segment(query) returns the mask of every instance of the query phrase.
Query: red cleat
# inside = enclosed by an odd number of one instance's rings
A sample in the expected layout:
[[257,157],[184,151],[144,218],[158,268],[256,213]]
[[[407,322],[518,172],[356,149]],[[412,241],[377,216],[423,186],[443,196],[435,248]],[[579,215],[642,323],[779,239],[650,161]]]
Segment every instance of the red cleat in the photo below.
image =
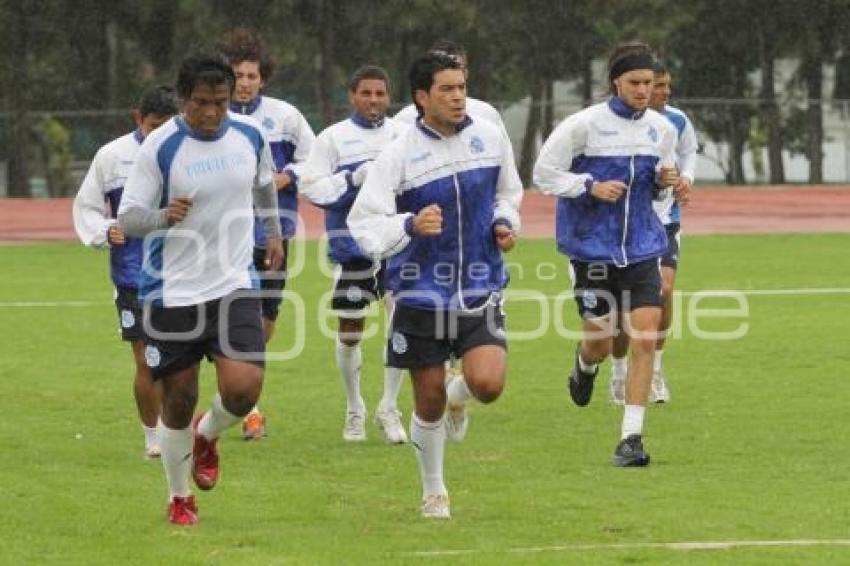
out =
[[183,526],[191,526],[198,522],[197,508],[194,497],[191,495],[187,497],[173,497],[168,508],[168,519],[170,523]]
[[194,433],[192,476],[195,483],[201,490],[210,490],[216,485],[219,474],[219,457],[216,446],[218,439],[212,440],[208,440],[197,432],[198,424],[203,414],[198,414],[193,418],[192,426]]

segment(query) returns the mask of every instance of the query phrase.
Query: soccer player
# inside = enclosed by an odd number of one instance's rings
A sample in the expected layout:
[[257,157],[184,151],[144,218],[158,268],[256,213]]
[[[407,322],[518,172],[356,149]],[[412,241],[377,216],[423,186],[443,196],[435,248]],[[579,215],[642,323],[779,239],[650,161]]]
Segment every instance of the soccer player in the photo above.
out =
[[[387,258],[386,282],[396,301],[388,344],[387,365],[411,370],[415,408],[410,427],[423,485],[422,516],[436,518],[450,518],[450,504],[443,476],[444,440],[461,441],[469,427],[465,406],[473,397],[486,404],[498,398],[505,384],[506,340],[500,293],[507,279],[501,254],[514,247],[519,221],[522,186],[503,133],[487,121],[466,115],[466,75],[457,60],[444,54],[428,53],[414,62],[410,71],[410,89],[421,118],[387,147],[373,163],[348,217],[348,227],[361,249],[369,255]],[[446,381],[445,362],[453,355],[462,360],[463,376]]]
[[[664,199],[654,201],[654,208],[665,227],[668,239],[668,248],[661,258],[662,311],[659,337],[656,341],[649,401],[653,403],[667,403],[671,398],[662,367],[662,361],[666,337],[672,318],[672,298],[680,253],[680,230],[681,214],[679,202],[669,193],[665,192]],[[693,183],[698,145],[695,131],[691,122],[684,112],[668,104],[671,93],[671,77],[666,67],[657,61],[654,70],[654,80],[649,106],[666,117],[677,129],[676,164],[680,173],[679,184],[685,186],[682,192],[689,193]],[[628,333],[620,332],[615,336],[612,357],[612,377],[609,383],[609,395],[612,402],[620,405],[624,404],[625,383],[627,371]]]
[[118,313],[122,339],[130,343],[135,363],[134,395],[144,434],[144,456],[149,459],[159,457],[160,449],[157,431],[161,400],[161,388],[154,379],[144,360],[140,309],[137,300],[137,289],[142,256],[142,240],[125,236],[116,219],[125,182],[141,144],[145,137],[178,112],[176,95],[173,88],[168,86],[156,86],[144,92],[137,108],[132,111],[138,129],[105,145],[99,149],[73,202],[73,221],[78,236],[85,245],[99,248],[110,247],[110,275],[115,288],[115,302]]
[[[237,78],[230,111],[252,117],[261,126],[269,141],[275,167],[274,181],[276,187],[281,226],[284,239],[284,253],[288,257],[288,240],[295,235],[297,212],[298,165],[307,159],[315,136],[305,118],[295,107],[284,101],[261,94],[274,69],[274,63],[266,47],[259,37],[248,30],[240,28],[225,35],[222,51],[230,61]],[[255,225],[254,263],[257,270],[264,273],[261,279],[264,338],[267,342],[272,338],[281,302],[280,294],[286,283],[286,257],[280,270],[270,273],[264,264],[265,252],[265,233],[259,220]],[[266,433],[265,418],[255,406],[243,422],[242,428],[243,438],[247,440],[260,440]]]
[[643,419],[651,382],[652,358],[661,312],[660,258],[667,248],[666,232],[652,206],[660,187],[676,186],[676,198],[685,198],[685,190],[678,182],[678,170],[664,165],[673,163],[676,133],[669,121],[648,106],[653,80],[653,58],[646,44],[627,44],[617,47],[609,60],[609,79],[613,97],[566,118],[546,140],[534,168],[535,185],[558,198],[556,221],[557,248],[570,258],[575,295],[584,335],[576,351],[574,368],[567,383],[574,404],[585,407],[590,401],[599,364],[611,352],[613,319],[621,311],[625,330],[631,334],[632,350],[627,379],[621,437],[612,461],[617,466],[646,466],[650,459],[642,443]]
[[[384,273],[382,262],[372,260],[361,251],[348,232],[346,218],[353,202],[374,160],[384,147],[406,129],[384,115],[390,102],[390,81],[385,69],[371,64],[358,68],[349,81],[348,97],[354,113],[347,119],[332,125],[319,134],[303,171],[301,193],[325,211],[325,224],[329,239],[329,260],[338,266],[332,305],[339,316],[339,333],[336,345],[336,357],[347,399],[347,408],[343,436],[345,441],[362,441],[366,439],[366,407],[360,391],[360,375],[362,363],[361,340],[368,305],[382,295]],[[402,372],[398,368],[386,367],[384,379],[384,395],[376,410],[375,421],[390,444],[407,443],[407,436],[400,420],[401,414],[397,407]]]
[[[269,143],[254,121],[227,111],[236,77],[223,55],[198,53],[184,58],[177,78],[177,92],[183,100],[183,112],[159,128],[144,141],[128,179],[118,215],[120,225],[129,236],[145,236],[144,259],[138,295],[144,309],[145,359],[155,378],[163,383],[161,456],[170,493],[168,520],[177,525],[192,525],[198,521],[197,507],[189,485],[190,472],[200,490],[213,489],[220,473],[217,440],[223,430],[240,422],[256,403],[263,383],[264,347],[260,300],[253,289],[257,278],[252,259],[253,239],[252,226],[255,210],[263,217],[266,234],[265,268],[278,269],[282,262],[283,250]],[[218,387],[211,409],[193,421],[193,412],[197,402],[199,365],[204,355],[214,361]]]

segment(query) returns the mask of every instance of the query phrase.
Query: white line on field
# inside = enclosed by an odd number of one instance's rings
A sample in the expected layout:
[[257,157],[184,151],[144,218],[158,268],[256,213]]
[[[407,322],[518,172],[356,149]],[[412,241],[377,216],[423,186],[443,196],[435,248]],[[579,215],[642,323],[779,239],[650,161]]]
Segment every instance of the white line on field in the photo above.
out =
[[684,551],[699,550],[725,550],[750,547],[799,547],[822,546],[850,546],[850,539],[794,539],[790,540],[734,541],[711,541],[624,543],[559,545],[535,547],[527,547],[511,548],[500,550],[478,550],[474,549],[442,550],[408,552],[403,554],[410,556],[442,556],[488,554],[531,554],[549,552],[604,550],[625,550],[658,549]]
[[[790,296],[850,294],[850,288],[793,288],[791,289],[757,289],[745,290],[723,289],[710,289],[694,291],[675,291],[683,296],[692,296],[697,295],[706,297],[743,296]],[[56,307],[90,307],[112,305],[112,302],[100,301],[0,301],[0,308],[33,308]],[[545,295],[551,299],[560,298],[556,295]]]

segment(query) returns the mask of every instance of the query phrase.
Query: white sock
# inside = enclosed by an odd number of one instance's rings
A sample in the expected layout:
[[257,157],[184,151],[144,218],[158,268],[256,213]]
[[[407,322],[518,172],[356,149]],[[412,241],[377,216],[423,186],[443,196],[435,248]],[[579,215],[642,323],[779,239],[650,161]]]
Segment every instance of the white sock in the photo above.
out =
[[187,497],[192,494],[189,482],[192,463],[193,436],[191,426],[184,429],[171,429],[163,425],[161,429],[161,458],[169,490],[169,497]]
[[443,479],[443,468],[445,437],[445,430],[442,418],[436,422],[426,422],[421,420],[413,413],[410,427],[411,439],[418,462],[423,486],[423,496],[434,495],[446,495],[447,491]]
[[159,432],[158,427],[149,427],[143,424],[142,423],[143,433],[144,431],[145,447],[146,449],[151,447],[160,445]]
[[348,412],[364,412],[365,405],[360,392],[360,375],[362,363],[362,354],[361,347],[359,343],[353,346],[348,346],[337,339],[336,346],[336,358],[338,367],[340,370],[343,383],[346,391]]
[[582,372],[587,373],[595,373],[599,363],[587,364],[584,360],[579,350],[578,358],[579,366]]
[[638,405],[626,405],[623,418],[621,432],[621,439],[624,439],[633,434],[641,434],[642,430],[645,410],[645,407]]
[[462,375],[450,380],[446,389],[447,393],[447,400],[449,404],[456,405],[460,405],[464,404],[472,398],[473,396],[466,382],[465,378]]
[[660,372],[662,365],[663,349],[660,350],[656,349],[655,352],[653,362],[653,372],[656,373]]
[[397,401],[399,394],[402,380],[403,370],[399,368],[386,367],[384,373],[384,387],[383,396],[379,405],[382,410],[397,410]]
[[204,414],[198,425],[198,432],[208,440],[213,440],[219,437],[222,431],[240,422],[243,418],[230,413],[223,405],[220,394],[216,393],[212,403],[211,409]]
[[621,380],[625,380],[627,375],[628,367],[628,356],[621,358],[612,357],[612,363],[613,375],[614,379]]

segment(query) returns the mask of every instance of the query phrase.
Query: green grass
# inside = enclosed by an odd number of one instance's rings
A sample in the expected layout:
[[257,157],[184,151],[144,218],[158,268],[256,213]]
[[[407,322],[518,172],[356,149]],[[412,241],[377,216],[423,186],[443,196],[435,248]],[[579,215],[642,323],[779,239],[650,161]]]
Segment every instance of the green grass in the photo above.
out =
[[[0,563],[123,564],[485,563],[620,564],[833,564],[850,562],[850,547],[832,546],[680,550],[633,546],[649,542],[848,539],[850,531],[847,436],[850,355],[846,340],[850,294],[748,296],[748,335],[735,341],[699,341],[686,326],[664,355],[673,395],[671,405],[650,408],[645,433],[653,464],[645,470],[617,470],[608,463],[619,433],[620,412],[606,402],[607,364],[593,403],[586,410],[571,406],[564,385],[575,343],[551,330],[537,340],[510,343],[508,389],[495,405],[472,407],[470,433],[464,444],[447,446],[446,474],[454,518],[449,522],[425,522],[418,517],[419,480],[411,448],[385,446],[371,421],[365,445],[347,445],[340,439],[345,401],[333,360],[333,342],[319,333],[315,306],[330,282],[318,272],[316,246],[308,245],[306,267],[288,286],[304,300],[306,328],[294,329],[292,305],[284,309],[272,350],[288,350],[302,331],[307,347],[294,361],[269,363],[262,404],[269,417],[269,438],[247,445],[231,430],[221,442],[222,479],[215,491],[198,495],[202,523],[191,529],[169,527],[164,518],[166,495],[161,465],[141,460],[142,441],[131,393],[131,355],[119,339],[104,255],[70,244],[0,248],[0,341],[3,345],[0,360]],[[843,259],[850,244],[848,235],[685,237],[680,290],[820,288],[849,287],[850,263]],[[512,256],[515,289],[533,290],[551,298],[568,287],[564,262],[550,241],[524,241]],[[380,396],[380,339],[368,341],[363,384],[370,411]],[[541,308],[530,301],[508,304],[510,330],[531,330],[538,324]],[[742,319],[701,320],[703,330],[732,330]],[[83,301],[82,306],[10,306],[12,302]],[[208,406],[213,386],[210,369],[204,368],[202,407]],[[535,277],[536,265],[551,262],[555,279]],[[703,308],[731,308],[729,299],[708,299]],[[576,327],[573,302],[567,301],[562,319]],[[436,550],[470,551],[452,556],[411,555]],[[411,392],[405,387],[400,402],[408,422]]]

